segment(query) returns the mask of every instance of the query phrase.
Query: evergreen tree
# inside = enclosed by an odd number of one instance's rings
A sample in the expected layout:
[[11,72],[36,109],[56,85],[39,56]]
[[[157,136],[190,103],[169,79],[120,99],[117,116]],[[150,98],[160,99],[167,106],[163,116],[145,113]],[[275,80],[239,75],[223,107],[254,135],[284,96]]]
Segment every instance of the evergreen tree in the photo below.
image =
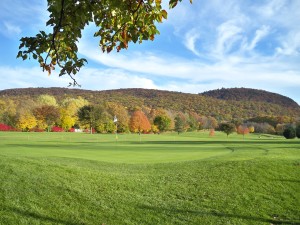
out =
[[283,136],[287,139],[292,139],[296,137],[296,130],[294,128],[290,126],[291,127],[286,128],[283,133]]
[[231,123],[222,123],[221,125],[220,123],[219,129],[225,133],[226,133],[228,138],[229,135],[230,134],[236,131],[236,127],[235,124]]

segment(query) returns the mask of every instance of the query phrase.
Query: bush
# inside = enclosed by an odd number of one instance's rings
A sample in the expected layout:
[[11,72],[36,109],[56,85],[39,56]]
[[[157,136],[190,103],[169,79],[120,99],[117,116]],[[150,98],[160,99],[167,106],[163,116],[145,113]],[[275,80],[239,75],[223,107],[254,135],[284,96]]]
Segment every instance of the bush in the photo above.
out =
[[276,134],[281,135],[283,135],[283,131],[285,130],[286,126],[286,124],[277,124],[275,129],[276,133]]
[[75,132],[75,128],[71,128],[67,131],[70,132]]
[[297,138],[300,138],[300,126],[299,124],[296,128],[296,134]]
[[1,123],[0,126],[0,131],[11,131],[14,129],[8,125],[4,124]]
[[53,127],[52,127],[51,131],[54,132],[64,132],[64,129],[60,127],[55,126]]
[[287,139],[292,139],[296,137],[296,131],[293,127],[290,127],[286,128],[283,132],[283,136]]

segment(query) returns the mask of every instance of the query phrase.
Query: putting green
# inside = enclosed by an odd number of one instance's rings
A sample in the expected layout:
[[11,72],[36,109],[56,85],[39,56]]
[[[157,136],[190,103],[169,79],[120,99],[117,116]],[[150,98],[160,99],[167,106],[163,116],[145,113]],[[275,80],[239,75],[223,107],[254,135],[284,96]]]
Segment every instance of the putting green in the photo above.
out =
[[114,135],[89,135],[85,134],[55,133],[0,133],[2,147],[0,151],[1,155],[9,156],[32,157],[58,157],[82,159],[118,163],[161,163],[196,160],[217,157],[233,152],[221,145],[207,145],[188,139],[188,143],[184,137],[158,135],[119,135],[117,141]]

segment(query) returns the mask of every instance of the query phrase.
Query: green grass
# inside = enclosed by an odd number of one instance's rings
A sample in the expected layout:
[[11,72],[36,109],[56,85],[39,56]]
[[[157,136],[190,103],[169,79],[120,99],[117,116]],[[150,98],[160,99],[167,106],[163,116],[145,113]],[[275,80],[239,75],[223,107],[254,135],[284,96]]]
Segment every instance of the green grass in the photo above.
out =
[[265,136],[249,135],[245,137],[231,134],[228,139],[224,134],[217,132],[215,137],[209,137],[207,132],[178,134],[173,133],[156,135],[119,135],[117,142],[114,135],[96,135],[65,133],[0,133],[0,224],[66,224],[70,225],[81,224],[247,224],[300,224],[300,139],[288,140],[275,136]]

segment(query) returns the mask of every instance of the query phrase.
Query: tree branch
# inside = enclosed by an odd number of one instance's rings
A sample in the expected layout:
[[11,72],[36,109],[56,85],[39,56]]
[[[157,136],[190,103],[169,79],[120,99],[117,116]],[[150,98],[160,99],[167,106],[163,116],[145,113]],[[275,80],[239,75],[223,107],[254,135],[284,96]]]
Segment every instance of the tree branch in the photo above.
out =
[[[44,61],[45,64],[47,64],[47,60],[50,54],[51,50],[55,49],[54,50],[56,55],[58,56],[58,54],[55,43],[55,39],[58,33],[62,26],[62,22],[64,14],[64,8],[65,0],[61,0],[61,8],[59,22],[53,29],[52,42],[48,53]],[[61,65],[60,65],[58,60],[57,60],[57,64],[61,67]],[[56,58],[58,59],[58,57]]]

